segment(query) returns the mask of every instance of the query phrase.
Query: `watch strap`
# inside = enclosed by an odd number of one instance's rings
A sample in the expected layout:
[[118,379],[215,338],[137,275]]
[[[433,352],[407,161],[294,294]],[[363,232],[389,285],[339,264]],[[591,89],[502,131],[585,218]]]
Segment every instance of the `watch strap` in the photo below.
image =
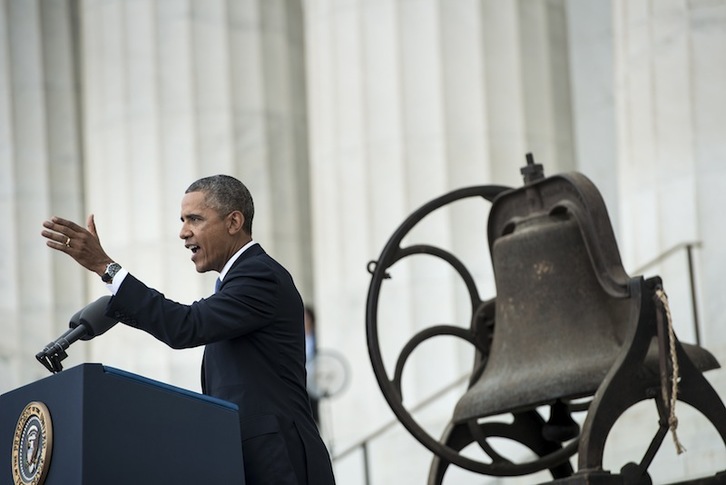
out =
[[107,265],[104,273],[101,277],[102,281],[108,284],[112,283],[114,277],[122,267],[118,263],[112,262]]

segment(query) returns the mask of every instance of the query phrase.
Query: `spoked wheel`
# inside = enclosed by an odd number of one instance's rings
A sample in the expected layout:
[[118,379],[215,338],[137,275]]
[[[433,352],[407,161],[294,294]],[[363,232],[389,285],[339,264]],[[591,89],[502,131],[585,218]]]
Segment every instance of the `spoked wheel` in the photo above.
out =
[[[459,424],[449,423],[440,442],[445,446],[456,451],[459,456],[461,451],[472,443],[477,443],[492,460],[486,471],[478,471],[493,476],[509,476],[530,474],[548,468],[553,478],[564,478],[572,475],[573,468],[567,459],[574,454],[575,448],[564,448],[557,442],[544,440],[542,430],[547,424],[536,410],[514,413],[512,422],[489,421],[481,423],[474,420]],[[540,458],[530,462],[515,464],[492,448],[487,441],[490,438],[503,438],[520,443],[535,453]],[[433,485],[440,484],[449,465],[456,462],[450,461],[442,455],[436,455],[432,461],[428,484]]]
[[[543,423],[541,416],[535,411],[515,414],[512,423],[478,423],[474,420],[467,423],[450,423],[441,440],[435,438],[420,426],[403,404],[402,383],[403,369],[409,356],[420,344],[433,337],[445,335],[458,337],[472,344],[476,348],[473,372],[469,379],[469,387],[477,381],[484,369],[489,353],[494,323],[494,301],[483,301],[479,296],[473,277],[461,261],[448,251],[434,246],[423,244],[401,247],[401,240],[426,216],[445,205],[466,198],[479,197],[491,202],[501,193],[511,189],[501,186],[488,185],[459,189],[432,200],[411,214],[397,229],[387,243],[378,260],[369,262],[368,269],[372,276],[367,299],[366,316],[367,344],[375,376],[387,402],[401,423],[415,438],[436,455],[432,468],[432,476],[440,475],[442,479],[449,462],[473,472],[495,476],[509,476],[524,475],[547,469],[555,476],[567,476],[572,470],[567,460],[577,451],[577,440],[563,446],[556,442],[546,441],[541,434]],[[378,307],[383,280],[389,278],[388,269],[407,256],[423,254],[437,257],[449,264],[462,279],[467,289],[471,308],[471,328],[452,325],[436,325],[418,332],[404,346],[399,355],[391,378],[383,363],[378,334]],[[487,442],[488,437],[503,437],[516,441],[534,451],[538,459],[524,463],[514,463],[496,452]],[[478,461],[461,454],[462,449],[475,441],[490,458],[491,462]]]

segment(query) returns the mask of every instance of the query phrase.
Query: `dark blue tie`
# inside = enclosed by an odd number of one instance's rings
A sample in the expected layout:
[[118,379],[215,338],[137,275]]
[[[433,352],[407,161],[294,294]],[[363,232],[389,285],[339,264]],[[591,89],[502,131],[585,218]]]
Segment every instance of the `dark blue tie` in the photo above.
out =
[[218,278],[217,277],[215,284],[215,292],[216,294],[219,290],[221,286],[222,281]]

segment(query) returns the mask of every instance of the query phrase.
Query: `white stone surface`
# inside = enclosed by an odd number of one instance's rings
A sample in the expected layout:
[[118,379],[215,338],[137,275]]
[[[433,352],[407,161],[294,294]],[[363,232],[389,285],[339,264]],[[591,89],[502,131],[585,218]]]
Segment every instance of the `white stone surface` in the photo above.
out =
[[[394,418],[371,369],[365,326],[370,261],[377,259],[393,231],[419,206],[456,188],[488,184],[521,186],[519,171],[529,150],[548,174],[578,169],[598,184],[609,209],[625,267],[631,274],[662,275],[680,338],[692,342],[696,337],[685,250],[680,249],[663,262],[643,267],[656,256],[684,243],[699,242],[693,253],[701,342],[726,363],[726,337],[721,307],[726,237],[722,214],[726,201],[726,1],[560,0],[505,2],[494,0],[126,0],[37,1],[1,0],[0,5],[0,213],[8,229],[0,247],[0,393],[47,375],[33,355],[64,329],[73,311],[106,292],[97,278],[44,247],[40,222],[54,213],[81,221],[93,211],[106,250],[130,271],[171,298],[187,302],[210,294],[214,275],[197,276],[177,235],[179,202],[188,183],[201,176],[224,171],[240,177],[251,189],[256,200],[255,238],[293,272],[305,300],[316,307],[320,347],[341,350],[352,367],[347,391],[323,403],[323,433],[335,457]],[[379,319],[382,348],[389,373],[403,344],[418,331],[438,323],[469,325],[468,297],[459,277],[446,264],[428,255],[395,264],[381,294]],[[96,342],[75,344],[65,365],[98,361],[197,391],[201,350],[172,351],[146,335],[119,325]],[[480,298],[495,296],[486,236],[487,202],[469,199],[433,213],[413,229],[402,245],[425,243],[451,250],[472,271]],[[652,471],[656,483],[697,477],[726,464],[725,448],[708,424],[683,404],[679,434],[689,452],[677,457],[667,436]],[[471,369],[472,348],[451,337],[424,343],[404,369],[403,402],[412,407]],[[370,442],[371,484],[420,484],[426,481],[431,454],[398,424]],[[648,440],[656,413],[646,406],[625,415],[606,451],[608,467],[639,458],[642,438]],[[462,386],[415,415],[435,437],[442,432]],[[452,469],[444,483],[523,484],[547,480],[547,474],[504,480]],[[363,483],[362,453],[356,451],[335,462],[339,484]],[[720,394],[726,398],[726,371],[706,374]]]

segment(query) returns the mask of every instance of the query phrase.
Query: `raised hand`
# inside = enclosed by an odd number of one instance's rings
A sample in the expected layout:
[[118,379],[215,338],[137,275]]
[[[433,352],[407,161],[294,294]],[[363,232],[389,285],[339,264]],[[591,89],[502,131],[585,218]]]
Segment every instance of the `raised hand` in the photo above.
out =
[[72,221],[55,216],[43,223],[44,230],[40,234],[47,239],[46,245],[53,249],[67,254],[88,270],[95,272],[100,276],[104,274],[107,265],[113,261],[105,252],[101,245],[97,231],[93,214],[87,218],[87,228],[84,228]]

